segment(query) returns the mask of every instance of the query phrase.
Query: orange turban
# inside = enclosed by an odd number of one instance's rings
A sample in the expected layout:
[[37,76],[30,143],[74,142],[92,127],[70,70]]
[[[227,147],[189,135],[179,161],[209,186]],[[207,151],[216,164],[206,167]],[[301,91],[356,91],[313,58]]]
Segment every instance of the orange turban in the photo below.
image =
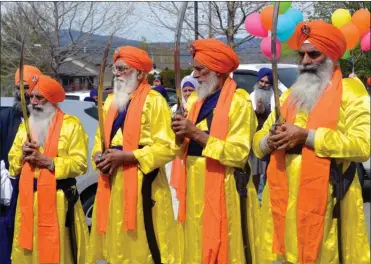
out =
[[239,64],[239,59],[237,55],[234,50],[222,42],[218,40],[214,39],[204,39],[200,40],[193,41],[193,49],[192,51],[195,59],[200,63],[210,69],[216,72],[221,73],[228,73],[232,72],[238,68]]
[[[41,71],[36,67],[29,65],[24,65],[23,70],[23,81],[27,83],[31,89],[34,87],[37,81],[39,76],[41,75]],[[15,82],[16,86],[20,81],[20,77],[19,68],[18,68],[15,74]]]
[[45,97],[46,100],[53,104],[56,104],[63,101],[65,98],[65,91],[59,82],[52,78],[48,76],[44,75],[39,75],[39,79],[34,88],[38,90],[41,95]]
[[115,53],[114,51],[113,59],[115,63],[117,59],[121,58],[130,66],[140,71],[143,71],[147,73],[152,70],[152,61],[149,56],[147,52],[141,49],[131,46],[124,46],[116,49]]
[[318,20],[310,22],[302,22],[297,25],[294,35],[290,38],[288,44],[291,49],[298,50],[302,46],[303,42],[307,40],[317,48],[324,54],[330,58],[334,61],[338,61],[344,54],[346,50],[346,42],[345,38],[343,34],[339,29],[332,25],[321,20]]

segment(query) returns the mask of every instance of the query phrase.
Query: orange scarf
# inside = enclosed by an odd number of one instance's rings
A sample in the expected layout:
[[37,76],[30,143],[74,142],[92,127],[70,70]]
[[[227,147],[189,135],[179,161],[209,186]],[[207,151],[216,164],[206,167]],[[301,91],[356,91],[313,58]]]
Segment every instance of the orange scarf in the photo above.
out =
[[[203,232],[202,236],[203,246],[203,264],[210,264],[218,263],[223,264],[228,263],[228,232],[226,208],[226,201],[224,187],[225,167],[218,161],[210,158],[206,158],[205,189],[203,220]],[[229,112],[233,96],[236,89],[236,84],[229,76],[223,86],[215,110],[214,116],[210,130],[210,135],[224,141],[228,133]],[[186,138],[185,147],[185,155],[183,160],[177,160],[173,163],[176,167],[173,171],[171,184],[177,189],[177,197],[179,200],[178,222],[184,222],[186,213],[186,168],[185,164],[187,157],[187,153],[190,140]],[[198,101],[191,109],[187,118],[195,124],[204,101]]]
[[[142,82],[134,93],[125,119],[123,130],[123,150],[128,151],[132,151],[138,149],[141,131],[141,119],[144,105],[147,96],[151,89],[146,80]],[[124,204],[124,224],[123,226],[124,230],[136,230],[137,199],[138,197],[138,165],[123,165],[123,176],[125,184],[123,196]],[[97,195],[96,199],[97,205],[97,228],[99,233],[105,233],[107,228],[110,199],[110,176],[100,173],[98,181]],[[105,128],[105,140],[106,148],[109,148],[110,142],[110,136],[113,123],[118,111],[116,105],[111,103],[110,107],[106,116],[104,130]]]
[[[60,248],[59,231],[56,204],[56,184],[55,173],[43,167],[40,171],[37,183],[38,207],[38,251],[40,263],[59,263],[60,259]],[[19,239],[19,246],[25,249],[32,250],[33,246],[33,236],[34,214],[33,208],[34,200],[33,182],[34,176],[34,170],[27,161],[21,171],[19,191],[21,215],[21,221]],[[56,113],[49,127],[48,134],[45,144],[44,155],[52,158],[57,156],[58,152],[58,145],[64,114],[58,107]]]
[[[323,236],[324,220],[328,190],[330,167],[331,158],[318,158],[313,150],[305,145],[302,150],[302,159],[299,190],[298,192],[297,213],[297,227],[299,254],[299,263],[315,263]],[[276,150],[272,153],[270,162],[267,171],[271,200],[273,221],[274,225],[273,252],[279,254],[285,254],[285,227],[286,213],[288,201],[288,191],[285,158],[285,152]],[[306,127],[308,129],[315,129],[323,127],[335,130],[337,126],[342,95],[342,75],[340,69],[337,67],[334,72],[331,82],[326,89],[309,115]],[[290,95],[281,108],[281,110],[288,124],[293,124],[296,116],[296,108],[292,105]]]

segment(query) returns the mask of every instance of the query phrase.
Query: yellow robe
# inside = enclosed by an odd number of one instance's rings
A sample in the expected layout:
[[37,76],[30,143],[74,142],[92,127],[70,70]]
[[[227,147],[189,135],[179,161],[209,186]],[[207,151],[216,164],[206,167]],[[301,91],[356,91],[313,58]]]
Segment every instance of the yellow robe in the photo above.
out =
[[[157,168],[161,168],[152,185],[152,199],[156,201],[155,205],[152,210],[155,233],[161,256],[162,262],[168,264],[181,263],[176,222],[173,215],[171,195],[165,172],[164,165],[173,159],[175,155],[175,136],[171,129],[171,112],[165,100],[158,92],[151,90],[146,99],[143,110],[139,145],[145,145],[142,149],[135,150],[134,154],[139,163],[138,180],[137,230],[128,232],[123,229],[123,191],[124,185],[122,167],[111,177],[111,198],[109,207],[108,224],[106,234],[97,233],[96,210],[96,202],[94,205],[92,226],[90,240],[90,246],[87,263],[93,263],[97,260],[105,259],[111,264],[147,264],[154,263],[149,249],[144,225],[141,192],[143,176]],[[122,146],[122,132],[121,127],[112,140],[111,146]],[[92,157],[101,150],[99,129],[95,139],[95,145],[92,152]],[[114,95],[110,95],[106,100],[104,107],[104,115],[106,115]]]
[[[348,167],[351,161],[358,162],[367,161],[370,155],[370,98],[362,83],[354,79],[343,79],[343,92],[337,130],[325,128],[316,129],[314,149],[317,156],[334,158],[339,162],[344,162],[343,172]],[[263,191],[263,198],[261,211],[260,252],[261,263],[270,263],[274,260],[283,258],[292,263],[298,263],[297,228],[296,222],[298,189],[300,180],[301,155],[286,154],[286,168],[288,184],[289,196],[286,220],[285,238],[286,256],[277,256],[272,253],[273,231],[273,221],[271,211],[269,183]],[[364,213],[361,189],[357,175],[356,175],[346,195],[341,203],[341,214],[343,243],[343,257],[346,264],[370,264],[370,250]],[[336,201],[332,196],[333,189],[330,183],[329,188],[324,225],[323,241],[320,247],[317,264],[338,264],[337,232],[337,220],[332,218],[333,207]],[[273,111],[261,130],[254,135],[253,148],[256,155],[260,158],[264,156],[260,147],[260,141],[268,132],[275,120]],[[302,111],[297,114],[294,124],[300,127],[306,127],[307,115]],[[291,91],[287,90],[280,98],[282,104]]]
[[[239,88],[235,93],[232,101],[229,116],[229,131],[225,141],[210,136],[206,144],[200,157],[194,156],[188,156],[186,161],[187,173],[186,216],[184,227],[184,263],[189,264],[202,264],[202,232],[204,201],[206,157],[212,158],[217,160],[226,167],[225,182],[225,187],[228,227],[228,250],[229,264],[244,264],[245,262],[241,224],[240,201],[233,172],[235,167],[243,169],[248,160],[248,156],[251,146],[252,138],[256,130],[257,122],[250,98],[247,92]],[[255,234],[258,229],[258,210],[259,206],[256,192],[251,176],[248,185],[248,195],[247,206],[249,241],[254,263],[258,263],[255,248],[256,239]],[[206,118],[196,125],[199,128],[204,131],[208,130]],[[187,109],[191,109],[191,106],[197,99],[194,92],[187,102]]]
[[[87,168],[88,138],[80,122],[76,117],[65,114],[63,120],[58,146],[58,157],[54,157],[55,169],[55,176],[57,180],[76,177],[85,173]],[[34,223],[33,250],[31,251],[20,248],[18,244],[18,237],[20,233],[20,218],[21,214],[18,202],[17,204],[15,223],[14,238],[12,250],[12,263],[16,264],[39,263],[38,259],[37,226],[38,219],[37,192],[34,192]],[[73,262],[69,236],[69,232],[65,225],[67,209],[67,201],[62,190],[57,190],[56,197],[57,213],[60,236],[60,264],[72,264]],[[86,249],[88,245],[88,230],[83,209],[79,198],[74,209],[76,240],[78,251],[78,264],[85,264]],[[26,139],[26,132],[24,123],[21,123],[17,133],[12,147],[9,153],[10,175],[16,176],[20,174],[22,167],[20,160],[22,153],[22,146]],[[39,171],[36,167],[35,174],[36,179],[39,175]],[[43,153],[43,148],[39,150]]]

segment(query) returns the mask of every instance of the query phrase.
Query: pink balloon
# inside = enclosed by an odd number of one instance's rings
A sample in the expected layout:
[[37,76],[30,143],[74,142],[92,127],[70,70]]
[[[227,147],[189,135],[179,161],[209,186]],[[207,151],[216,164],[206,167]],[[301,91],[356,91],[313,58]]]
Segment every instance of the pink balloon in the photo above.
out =
[[[261,50],[265,57],[266,57],[271,60],[272,59],[271,46],[271,36],[267,36],[269,37],[265,37],[261,42],[260,46]],[[277,59],[279,59],[281,51],[281,44],[279,40],[276,40],[276,55]]]
[[245,22],[245,28],[248,33],[257,37],[264,37],[268,36],[268,30],[263,26],[261,21],[260,14],[258,13],[253,13],[246,17]]
[[360,46],[361,46],[362,51],[365,52],[370,51],[370,31],[362,37]]

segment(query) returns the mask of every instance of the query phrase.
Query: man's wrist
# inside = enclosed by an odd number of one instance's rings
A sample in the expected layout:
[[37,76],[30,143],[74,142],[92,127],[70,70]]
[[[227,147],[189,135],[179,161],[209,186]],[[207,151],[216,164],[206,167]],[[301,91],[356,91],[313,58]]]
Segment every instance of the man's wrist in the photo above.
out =
[[55,171],[55,166],[54,159],[52,158],[49,165],[48,165],[47,169],[49,169],[51,171]]
[[311,129],[307,131],[309,132],[308,133],[306,138],[305,145],[310,147],[314,149],[315,134],[315,130]]
[[206,145],[209,135],[203,131],[199,129],[197,129],[193,135],[192,139],[201,145],[204,146]]

